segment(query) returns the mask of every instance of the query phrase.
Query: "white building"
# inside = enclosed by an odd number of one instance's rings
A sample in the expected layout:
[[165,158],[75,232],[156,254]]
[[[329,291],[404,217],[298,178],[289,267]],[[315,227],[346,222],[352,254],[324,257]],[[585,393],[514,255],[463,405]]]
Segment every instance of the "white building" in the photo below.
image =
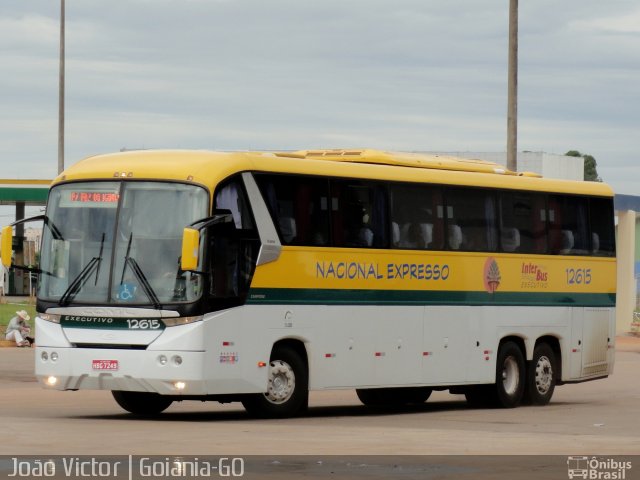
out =
[[[584,180],[584,159],[581,157],[576,157],[540,152],[532,152],[526,151],[517,153],[517,163],[519,172],[523,172],[528,171],[537,173],[547,178],[553,178],[573,180]],[[506,166],[506,152],[420,152],[427,153],[445,155],[463,158],[490,161]]]

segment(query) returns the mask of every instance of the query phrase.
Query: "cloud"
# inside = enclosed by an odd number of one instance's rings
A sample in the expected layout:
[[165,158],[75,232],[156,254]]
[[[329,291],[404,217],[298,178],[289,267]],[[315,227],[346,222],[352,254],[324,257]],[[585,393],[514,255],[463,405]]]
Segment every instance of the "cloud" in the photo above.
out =
[[611,16],[603,18],[595,18],[575,21],[570,23],[570,27],[578,31],[587,32],[591,32],[595,31],[599,33],[614,34],[640,34],[640,9],[630,12],[626,12],[622,15]]
[[[504,150],[506,142],[507,4],[503,2],[412,0],[241,1],[221,0],[127,0],[67,2],[67,165],[87,155],[130,147],[164,147],[233,149],[362,146],[400,150]],[[640,101],[637,87],[640,41],[636,33],[640,11],[626,4],[586,0],[539,0],[520,4],[519,146],[532,150],[549,150],[558,154],[573,148],[596,155],[605,180],[618,184],[618,169],[604,170],[609,165],[633,161],[636,152],[630,140],[640,126],[635,107]],[[57,147],[58,3],[33,0],[3,0],[0,6],[0,61],[9,75],[1,75],[0,154],[11,159],[10,172],[54,175]],[[634,188],[640,194],[640,179]]]

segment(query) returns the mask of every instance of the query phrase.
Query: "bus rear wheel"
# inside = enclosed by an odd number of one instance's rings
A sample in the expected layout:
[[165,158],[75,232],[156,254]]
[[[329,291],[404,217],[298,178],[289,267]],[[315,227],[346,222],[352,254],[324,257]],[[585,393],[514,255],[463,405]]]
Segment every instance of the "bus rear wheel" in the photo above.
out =
[[404,388],[385,388],[363,389],[356,389],[356,393],[360,401],[366,406],[379,407],[393,407],[408,404],[420,404],[426,402],[432,393],[432,389],[427,387],[406,387]]
[[508,408],[516,407],[521,401],[524,395],[526,374],[525,373],[525,362],[523,354],[521,350],[517,344],[511,341],[507,341],[499,347],[496,368],[496,376],[494,404],[499,407]]
[[144,392],[118,391],[112,391],[112,395],[120,407],[133,414],[143,416],[150,416],[159,414],[169,407],[174,402],[171,398],[154,393]]
[[254,394],[246,396],[241,402],[249,414],[260,417],[275,418],[282,418],[295,416],[303,412],[308,407],[308,376],[306,364],[295,350],[288,347],[276,347],[271,356],[268,380],[267,392],[262,394]]
[[529,366],[527,374],[527,382],[526,386],[525,399],[533,405],[545,405],[549,403],[554,392],[556,381],[556,377],[555,364],[556,366],[555,354],[551,347],[546,343],[541,343],[535,347],[532,361]]

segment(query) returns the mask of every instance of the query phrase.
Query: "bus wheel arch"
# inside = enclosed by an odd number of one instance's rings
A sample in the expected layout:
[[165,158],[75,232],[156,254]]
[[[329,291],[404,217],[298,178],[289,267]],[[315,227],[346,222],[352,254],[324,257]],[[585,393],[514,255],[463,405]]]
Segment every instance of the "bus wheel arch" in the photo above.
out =
[[242,401],[243,405],[249,414],[260,417],[281,418],[295,416],[304,412],[308,406],[309,379],[308,360],[305,346],[300,340],[292,339],[284,339],[275,343],[270,354],[267,390],[266,393],[246,395]]

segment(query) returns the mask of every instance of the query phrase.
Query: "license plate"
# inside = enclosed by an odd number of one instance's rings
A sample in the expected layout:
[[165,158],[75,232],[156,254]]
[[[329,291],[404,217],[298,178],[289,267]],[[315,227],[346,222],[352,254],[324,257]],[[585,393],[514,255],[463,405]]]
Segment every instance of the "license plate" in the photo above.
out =
[[118,360],[92,360],[92,366],[93,370],[97,370],[110,371],[118,370]]

